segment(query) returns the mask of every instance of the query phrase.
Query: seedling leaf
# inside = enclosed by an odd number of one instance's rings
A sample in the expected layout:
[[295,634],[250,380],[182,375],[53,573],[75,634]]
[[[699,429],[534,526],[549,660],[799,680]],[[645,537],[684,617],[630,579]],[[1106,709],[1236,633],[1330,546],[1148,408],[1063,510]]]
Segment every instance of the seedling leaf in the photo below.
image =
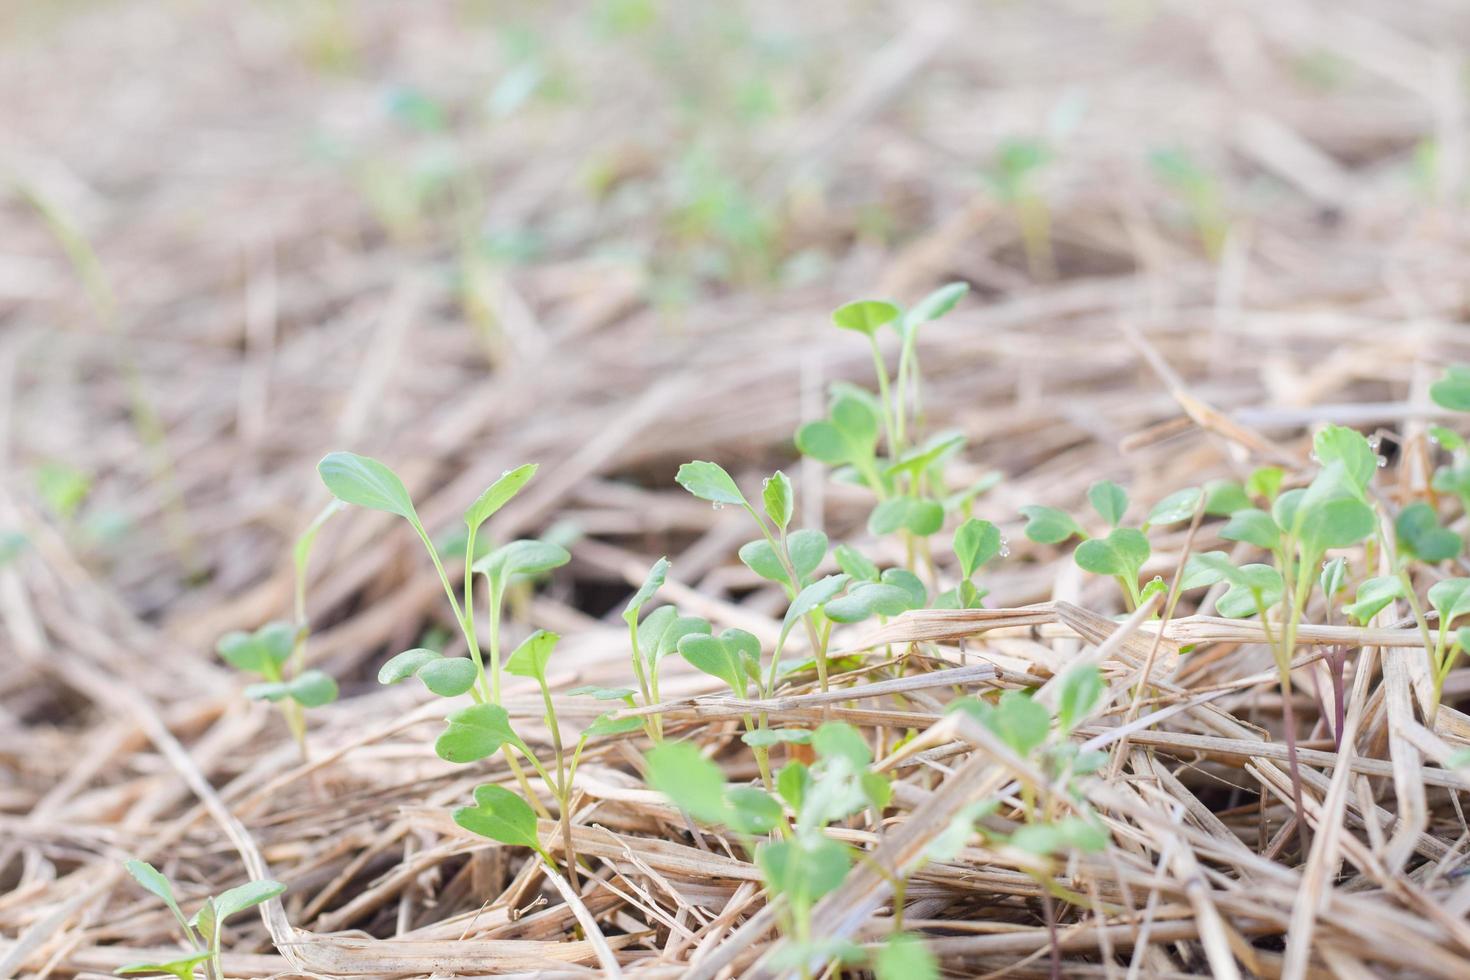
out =
[[529,754],[524,744],[511,728],[507,712],[502,706],[490,704],[476,704],[453,713],[446,718],[448,728],[436,739],[435,752],[445,761],[462,764],[490,757],[508,743]]
[[511,790],[492,784],[484,784],[473,790],[474,806],[456,809],[451,816],[458,825],[471,832],[507,845],[528,847],[539,852],[541,847],[537,832],[536,815],[528,803]]
[[884,326],[898,319],[900,311],[894,304],[883,301],[866,300],[848,303],[834,311],[831,316],[834,324],[839,327],[858,332],[870,337]]
[[1038,505],[1030,505],[1020,508],[1020,512],[1029,520],[1023,531],[1027,538],[1040,544],[1057,544],[1082,533],[1081,529],[1070,515],[1057,508]]
[[778,528],[785,530],[789,524],[793,513],[794,502],[791,481],[778,469],[773,475],[764,481],[762,495],[763,507],[766,514]]
[[694,496],[715,503],[748,506],[738,486],[726,471],[716,463],[697,460],[681,465],[676,476],[676,482]]
[[318,464],[319,477],[333,495],[346,503],[391,513],[416,522],[417,518],[410,496],[400,478],[388,467],[375,459],[347,452],[333,452],[324,457]]
[[464,519],[467,526],[472,530],[477,529],[495,513],[515,496],[535,476],[539,464],[526,464],[504,472],[465,512]]
[[216,923],[222,924],[233,915],[261,904],[284,893],[287,889],[284,884],[270,879],[254,880],[228,890],[215,897],[213,901]]
[[954,536],[953,546],[963,578],[969,580],[977,570],[1000,552],[1002,543],[999,530],[990,522],[971,518],[958,528]]
[[504,670],[513,675],[533,678],[544,682],[546,666],[560,638],[559,634],[538,629],[518,645],[504,665]]
[[414,648],[395,655],[381,667],[377,678],[379,683],[383,685],[395,684],[415,675],[422,667],[431,662],[442,658],[442,653],[426,648]]
[[1192,518],[1204,493],[1199,488],[1187,488],[1169,495],[1157,503],[1151,511],[1146,522],[1148,526],[1165,526]]
[[634,625],[642,607],[657,591],[664,584],[670,564],[666,557],[660,557],[651,567],[643,583],[625,607],[622,617],[628,625]]
[[1463,542],[1458,534],[1440,526],[1434,507],[1424,502],[1417,502],[1404,507],[1394,525],[1400,551],[1410,557],[1434,564],[1450,559],[1459,554],[1463,547]]
[[1442,407],[1453,411],[1470,412],[1470,366],[1456,364],[1448,367],[1444,376],[1430,387],[1430,397],[1434,402]]
[[416,675],[431,692],[442,697],[457,697],[470,691],[474,686],[478,678],[478,671],[472,659],[461,657],[435,659],[424,664],[416,671]]
[[1117,527],[1128,507],[1128,496],[1121,486],[1111,481],[1103,480],[1093,484],[1088,491],[1088,499],[1098,515],[1112,527]]
[[647,752],[648,782],[651,787],[669,797],[675,804],[695,818],[707,823],[723,823],[730,812],[725,797],[725,779],[718,766],[703,756],[697,747],[687,742],[664,742]]

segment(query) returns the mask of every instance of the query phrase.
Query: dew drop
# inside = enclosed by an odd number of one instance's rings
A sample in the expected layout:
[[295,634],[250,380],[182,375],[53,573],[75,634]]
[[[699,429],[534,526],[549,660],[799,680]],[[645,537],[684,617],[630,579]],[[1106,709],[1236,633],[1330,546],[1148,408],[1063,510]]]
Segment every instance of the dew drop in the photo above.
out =
[[1368,437],[1367,442],[1370,448],[1377,452],[1381,444],[1381,436],[1377,435]]
[[712,503],[712,510],[718,511],[722,510],[724,506],[723,502],[716,501]]
[[1376,463],[1378,468],[1383,468],[1387,466],[1388,461],[1386,457],[1382,456],[1376,456]]

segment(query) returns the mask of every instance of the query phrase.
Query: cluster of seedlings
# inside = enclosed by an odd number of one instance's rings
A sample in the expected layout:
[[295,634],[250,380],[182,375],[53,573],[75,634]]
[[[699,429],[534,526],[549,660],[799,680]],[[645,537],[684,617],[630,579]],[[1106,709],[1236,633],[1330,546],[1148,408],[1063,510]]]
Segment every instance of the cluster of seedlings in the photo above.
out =
[[[296,620],[224,637],[218,650],[232,665],[261,678],[246,694],[279,703],[304,750],[304,710],[336,697],[335,683],[305,665],[304,571],[317,530],[343,504],[387,512],[406,520],[427,548],[468,653],[463,658],[420,647],[399,653],[381,667],[381,684],[416,680],[451,704],[433,750],[457,766],[502,755],[515,785],[481,784],[452,818],[467,831],[531,852],[554,880],[577,888],[581,869],[570,822],[575,775],[588,740],[638,733],[645,779],[690,820],[716,828],[748,850],[787,940],[780,968],[810,977],[839,964],[908,980],[938,975],[937,959],[902,921],[904,883],[925,861],[948,860],[977,837],[1039,882],[1048,901],[1090,907],[1091,899],[1062,887],[1054,873],[1073,853],[1104,851],[1112,839],[1078,787],[1109,763],[1108,755],[1083,749],[1075,730],[1105,710],[1105,686],[1097,665],[1084,661],[1059,674],[1047,698],[1028,690],[956,691],[947,708],[984,731],[1018,774],[1017,790],[967,807],[917,861],[894,877],[894,934],[873,949],[812,932],[812,911],[867,854],[830,830],[858,821],[878,827],[894,792],[887,772],[919,732],[888,745],[839,720],[808,727],[774,727],[759,709],[744,715],[741,739],[757,777],[737,784],[699,743],[667,737],[660,699],[660,670],[671,655],[721,682],[737,700],[766,699],[795,688],[898,678],[911,668],[912,650],[885,650],[881,662],[830,653],[834,628],[927,608],[976,609],[987,595],[975,578],[1009,549],[997,525],[974,516],[976,501],[998,477],[954,486],[947,466],[966,446],[960,433],[921,434],[923,381],[916,352],[918,331],[960,302],[964,285],[939,289],[907,311],[885,301],[862,301],[837,309],[834,323],[867,339],[877,377],[877,391],[835,383],[825,414],[794,434],[798,451],[831,467],[831,478],[865,488],[874,498],[866,529],[876,538],[896,536],[906,561],[890,567],[814,528],[796,528],[793,484],[780,470],[765,479],[755,500],[716,462],[692,461],[679,468],[676,483],[711,506],[741,508],[758,534],[737,551],[747,568],[785,593],[787,609],[774,645],[655,601],[671,569],[661,557],[623,610],[630,660],[627,687],[581,687],[566,693],[603,701],[611,709],[567,740],[546,677],[560,637],[539,629],[508,651],[501,632],[508,590],[540,579],[570,560],[569,552],[549,540],[522,539],[482,548],[480,530],[536,475],[535,464],[509,470],[464,511],[463,583],[457,588],[400,478],[379,461],[339,451],[322,459],[318,472],[335,499],[297,543]],[[1114,482],[1098,481],[1087,494],[1093,515],[1081,519],[1049,505],[1024,507],[1025,536],[1043,548],[1070,545],[1079,569],[1117,582],[1124,610],[1172,617],[1184,593],[1212,587],[1218,615],[1259,618],[1278,667],[1293,788],[1301,808],[1291,670],[1299,631],[1314,593],[1354,624],[1367,624],[1396,600],[1405,600],[1422,635],[1438,703],[1447,673],[1470,641],[1470,628],[1454,629],[1470,612],[1470,578],[1446,577],[1465,542],[1442,522],[1444,496],[1470,506],[1470,446],[1448,428],[1432,433],[1451,459],[1434,474],[1433,495],[1390,512],[1371,486],[1382,461],[1373,442],[1351,429],[1328,424],[1315,435],[1311,475],[1264,467],[1242,482],[1218,481],[1169,494],[1133,524],[1129,494]],[[224,893],[186,921],[161,874],[134,861],[129,870],[172,909],[194,949],[183,959],[151,968],[187,978],[200,965],[218,975],[218,921],[281,892],[281,885],[261,881]],[[1250,562],[1214,550],[1190,555],[1171,580],[1144,577],[1155,528],[1206,523]],[[534,680],[543,699],[550,752],[539,752],[518,734],[502,700],[505,674]],[[1317,692],[1334,738],[1342,739],[1345,650],[1333,654],[1333,690]],[[1440,406],[1470,412],[1470,369],[1456,368],[1432,392]],[[893,374],[881,350],[885,331],[895,332],[899,353]],[[560,826],[547,840],[541,820]]]

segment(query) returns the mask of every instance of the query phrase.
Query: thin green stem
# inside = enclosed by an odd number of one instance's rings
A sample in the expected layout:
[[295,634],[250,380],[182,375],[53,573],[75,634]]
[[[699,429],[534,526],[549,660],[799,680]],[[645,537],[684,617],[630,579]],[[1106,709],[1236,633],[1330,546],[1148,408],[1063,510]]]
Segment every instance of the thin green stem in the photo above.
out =
[[876,334],[868,336],[879,387],[879,393],[882,410],[882,419],[886,443],[892,456],[896,457],[901,452],[901,446],[896,440],[889,380],[887,371],[878,342]]

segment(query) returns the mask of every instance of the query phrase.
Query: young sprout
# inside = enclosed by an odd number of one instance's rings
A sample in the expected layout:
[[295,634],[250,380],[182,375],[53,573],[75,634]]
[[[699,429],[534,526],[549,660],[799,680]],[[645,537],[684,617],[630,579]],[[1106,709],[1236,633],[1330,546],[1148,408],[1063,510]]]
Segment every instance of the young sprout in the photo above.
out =
[[193,980],[197,966],[204,965],[209,980],[224,980],[225,974],[221,961],[221,928],[228,918],[275,898],[286,890],[284,884],[268,879],[251,881],[207,899],[194,915],[185,919],[168,878],[150,864],[135,859],[124,864],[130,875],[145,889],[163,901],[179,925],[189,947],[187,955],[166,962],[129,964],[114,971],[120,975],[166,973],[183,980]]
[[246,686],[245,695],[252,700],[264,700],[279,704],[284,718],[304,758],[306,754],[305,725],[302,709],[324,705],[337,699],[338,693],[337,683],[324,672],[314,669],[301,669],[299,658],[292,656],[300,648],[302,628],[278,621],[266,624],[253,632],[233,631],[222,636],[215,647],[224,660],[243,672],[262,678],[262,682]]
[[1219,183],[1182,149],[1160,149],[1150,154],[1149,162],[1156,176],[1183,199],[1198,238],[1211,260],[1217,260],[1221,255],[1229,230],[1229,223],[1223,203]]
[[1053,157],[1050,147],[1039,139],[1009,139],[1002,143],[987,175],[997,197],[1013,210],[1021,235],[1029,272],[1037,280],[1052,280],[1057,275],[1050,234],[1051,219],[1048,205],[1037,187],[1037,177]]

